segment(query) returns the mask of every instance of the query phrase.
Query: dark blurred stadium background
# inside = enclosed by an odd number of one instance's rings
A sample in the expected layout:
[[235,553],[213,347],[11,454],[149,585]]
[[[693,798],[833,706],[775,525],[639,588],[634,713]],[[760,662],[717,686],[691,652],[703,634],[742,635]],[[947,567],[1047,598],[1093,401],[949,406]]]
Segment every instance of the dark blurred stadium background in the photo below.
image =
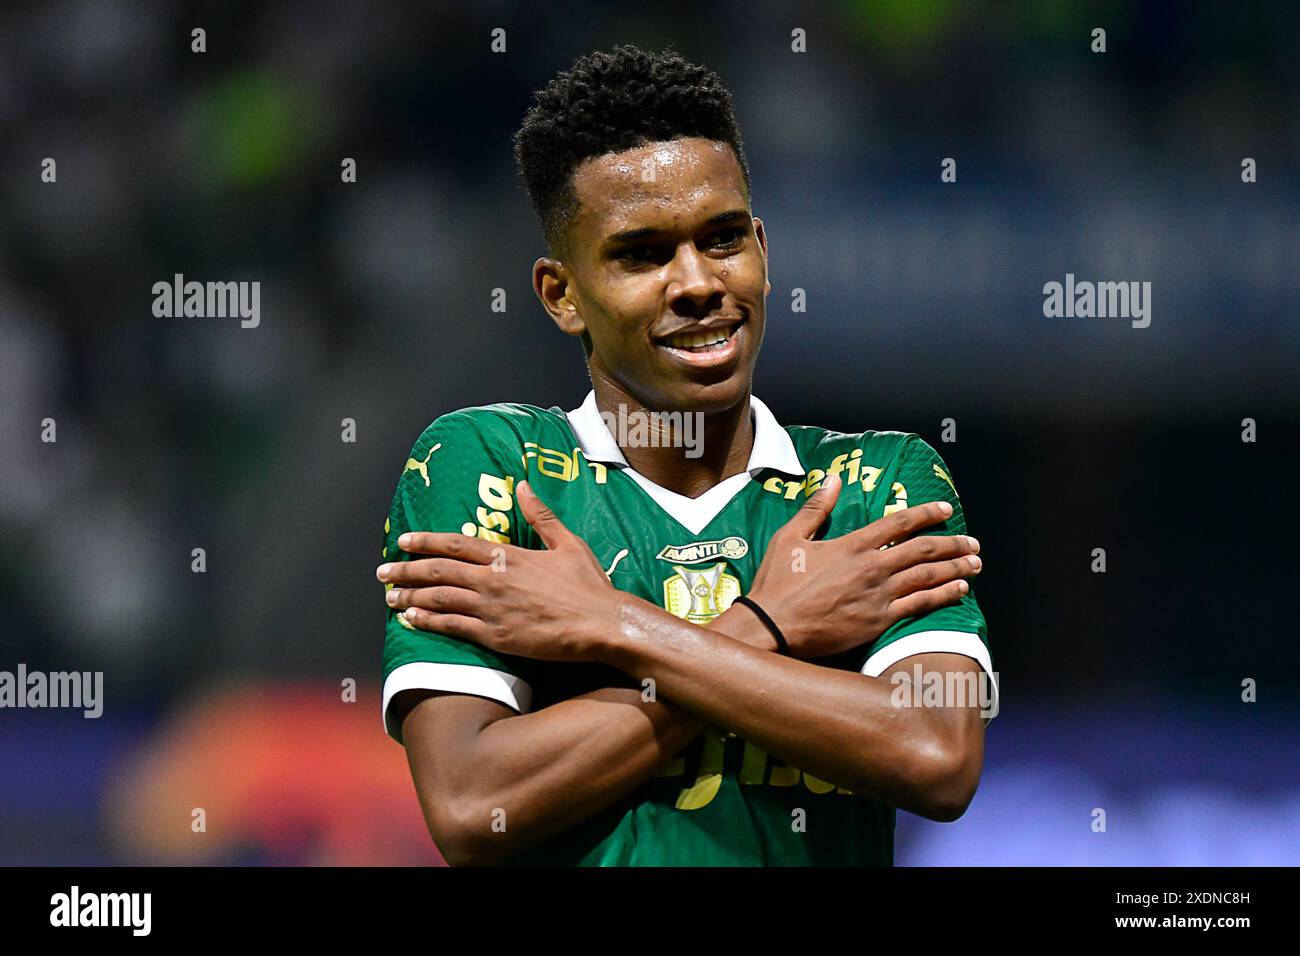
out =
[[[552,328],[529,291],[541,239],[511,165],[510,138],[537,87],[581,52],[622,42],[676,49],[717,69],[734,90],[772,256],[768,332],[755,390],[785,423],[919,431],[947,457],[988,563],[978,587],[1004,692],[979,794],[962,822],[942,826],[899,814],[899,863],[1256,864],[1300,861],[1300,688],[1292,501],[1300,436],[1300,73],[1296,5],[1156,2],[982,4],[919,0],[823,3],[184,3],[84,1],[5,5],[0,27],[0,669],[104,670],[105,714],[0,710],[0,863],[416,863],[434,860],[399,747],[381,735],[377,682],[384,605],[375,578],[383,517],[411,441],[442,411],[500,400],[575,407],[588,390],[579,348]],[[1043,318],[1041,287],[1065,276],[1153,282],[1153,322]],[[262,321],[154,318],[151,285],[173,276],[262,282]],[[958,159],[958,183],[940,183],[941,158]],[[190,833],[190,808],[207,809],[208,833]],[[57,158],[58,183],[39,181],[42,158]],[[1108,30],[1108,53],[1089,52],[1095,26]],[[356,158],[358,182],[340,183],[342,158]],[[1242,158],[1258,161],[1258,183],[1241,183]],[[39,441],[43,418],[57,420],[57,444]],[[208,572],[191,573],[192,548],[206,548]],[[358,702],[340,702],[340,682],[358,680]],[[207,53],[190,52],[192,28],[207,30]],[[790,52],[793,28],[807,30],[808,53]],[[1095,547],[1107,549],[1108,573],[1090,572]],[[507,53],[489,51],[494,27],[506,29]],[[1258,443],[1240,441],[1245,417],[1258,421]],[[956,419],[957,442],[940,443],[942,419]],[[793,288],[807,290],[808,312],[790,311]],[[340,441],[341,419],[356,419],[357,442]],[[1244,678],[1258,681],[1258,702],[1241,703]],[[1107,810],[1107,833],[1091,832],[1095,807]],[[494,288],[507,290],[507,312],[490,310]]]

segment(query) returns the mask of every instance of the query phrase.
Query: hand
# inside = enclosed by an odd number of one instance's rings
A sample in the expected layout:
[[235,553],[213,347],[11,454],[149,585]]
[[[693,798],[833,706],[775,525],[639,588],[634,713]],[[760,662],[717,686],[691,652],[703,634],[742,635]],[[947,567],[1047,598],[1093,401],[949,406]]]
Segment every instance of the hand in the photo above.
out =
[[832,476],[771,539],[749,594],[783,631],[793,657],[810,658],[838,653],[875,640],[897,621],[957,602],[970,588],[963,578],[980,572],[979,541],[967,535],[911,537],[926,527],[942,522],[953,512],[950,503],[939,501],[908,507],[843,536],[825,541],[811,540],[833,510],[841,485],[838,475]]
[[456,533],[405,532],[397,544],[410,554],[438,555],[431,558],[384,564],[376,572],[381,581],[394,583],[386,597],[388,605],[404,612],[406,620],[416,628],[470,641],[499,653],[553,661],[598,661],[602,641],[617,630],[620,604],[627,595],[613,587],[590,548],[545,506],[525,481],[518,484],[517,492],[521,511],[547,547],[542,551],[472,538]]

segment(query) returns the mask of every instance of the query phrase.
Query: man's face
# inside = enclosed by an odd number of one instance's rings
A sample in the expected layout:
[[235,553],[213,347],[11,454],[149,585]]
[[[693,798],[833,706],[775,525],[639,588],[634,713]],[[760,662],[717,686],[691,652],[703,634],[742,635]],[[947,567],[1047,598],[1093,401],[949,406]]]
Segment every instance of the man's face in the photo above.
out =
[[655,143],[593,158],[576,169],[573,182],[580,205],[568,235],[569,257],[562,262],[568,279],[565,297],[557,306],[570,309],[567,322],[556,318],[568,333],[590,335],[592,375],[606,377],[648,409],[713,412],[736,406],[749,388],[765,325],[765,298],[768,291],[766,241],[761,221],[751,218],[740,166],[729,145],[699,137]]

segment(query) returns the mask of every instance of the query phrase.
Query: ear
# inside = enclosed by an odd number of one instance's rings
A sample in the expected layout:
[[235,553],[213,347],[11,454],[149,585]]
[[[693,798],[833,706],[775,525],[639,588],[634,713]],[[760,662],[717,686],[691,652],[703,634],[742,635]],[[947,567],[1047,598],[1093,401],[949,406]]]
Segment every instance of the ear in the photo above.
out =
[[558,259],[543,257],[535,262],[533,270],[533,287],[544,308],[560,330],[570,336],[581,336],[587,329],[578,310],[568,268]]
[[768,278],[768,252],[766,236],[763,221],[758,217],[753,217],[755,232],[763,255],[765,285],[764,294],[766,297],[771,291],[771,284]]

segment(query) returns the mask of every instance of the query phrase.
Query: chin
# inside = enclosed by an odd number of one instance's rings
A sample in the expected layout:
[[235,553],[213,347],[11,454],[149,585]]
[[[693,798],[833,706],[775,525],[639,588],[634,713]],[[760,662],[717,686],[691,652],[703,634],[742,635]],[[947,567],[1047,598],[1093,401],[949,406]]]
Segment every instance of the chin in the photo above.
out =
[[732,408],[746,398],[753,371],[747,367],[744,371],[734,369],[731,374],[712,382],[699,379],[665,383],[663,411],[699,412],[707,415],[719,413]]

